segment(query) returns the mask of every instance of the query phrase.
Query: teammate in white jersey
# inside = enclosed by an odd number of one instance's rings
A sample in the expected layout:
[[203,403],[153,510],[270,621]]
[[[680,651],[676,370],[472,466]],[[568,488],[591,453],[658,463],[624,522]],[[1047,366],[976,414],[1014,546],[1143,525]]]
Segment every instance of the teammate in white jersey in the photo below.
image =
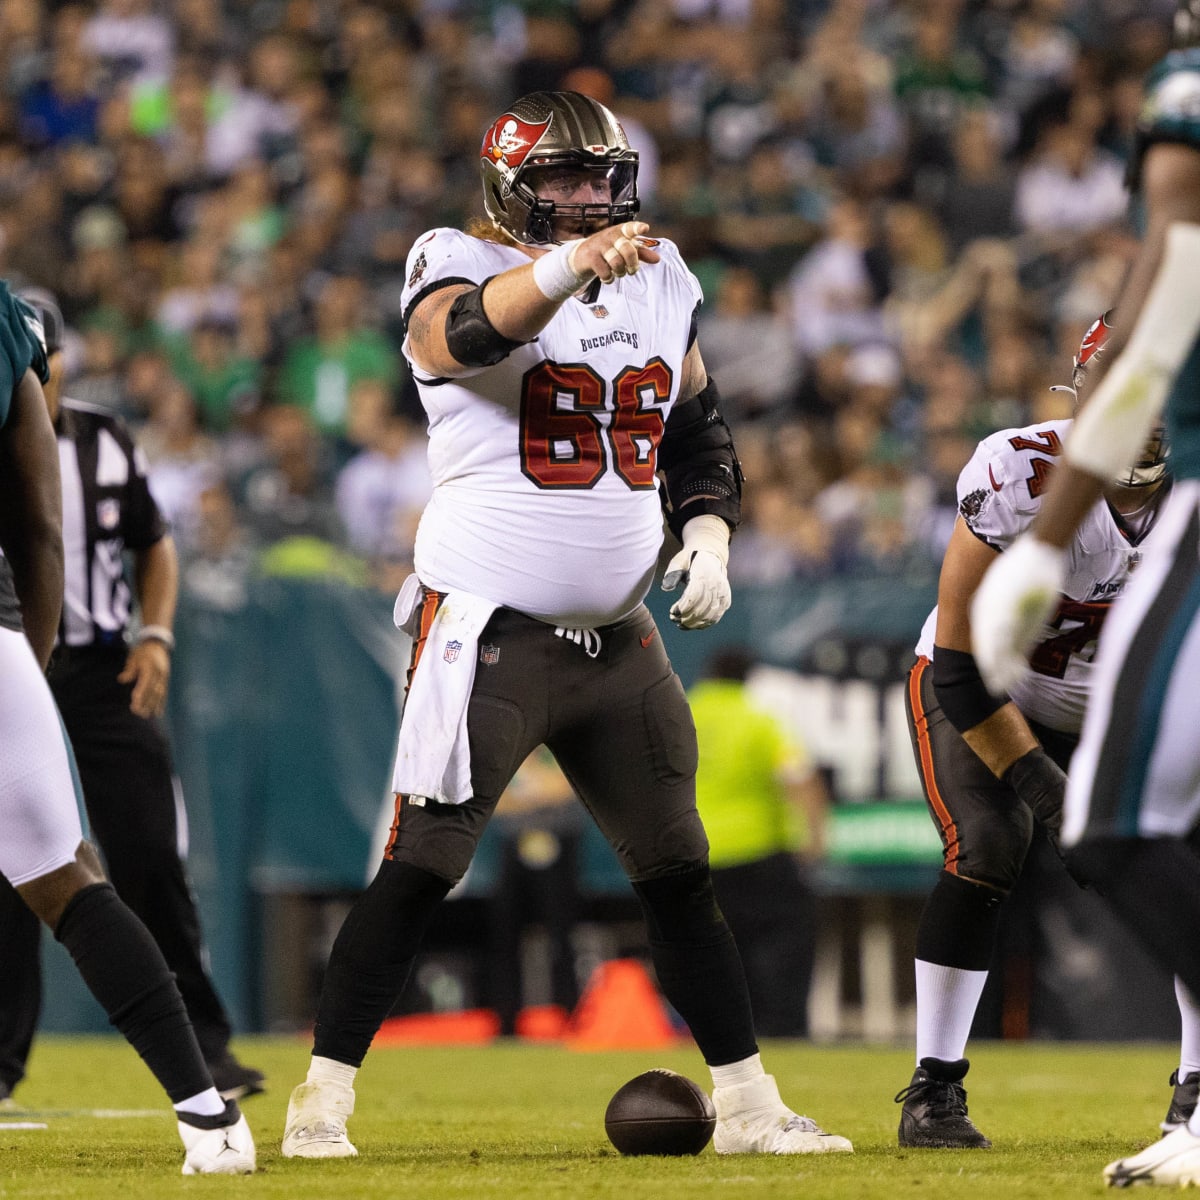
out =
[[852,1148],[785,1107],[759,1060],[745,982],[735,943],[715,902],[695,795],[696,739],[686,699],[643,602],[662,546],[662,515],[683,546],[668,565],[664,587],[685,586],[670,615],[686,630],[717,622],[731,603],[726,571],[729,536],[739,520],[741,479],[733,444],[694,337],[701,289],[671,243],[655,240],[637,216],[637,155],[609,110],[578,92],[542,92],[521,98],[487,129],[480,155],[487,218],[466,233],[438,228],[418,239],[407,261],[405,350],[428,416],[433,496],[418,528],[414,577],[402,588],[395,617],[413,634],[414,652],[395,770],[396,818],[383,864],[339,931],[326,972],[308,1080],[293,1091],[283,1143],[284,1156],[343,1157],[357,1153],[347,1136],[355,1073],[408,977],[431,913],[466,869],[497,799],[530,751],[547,745],[619,857],[643,906],[658,982],[689,1026],[713,1074],[717,1153],[821,1153]]
[[[906,695],[913,749],[931,814],[944,844],[944,868],[923,913],[917,936],[915,969],[917,1006],[916,1073],[896,1100],[903,1103],[898,1140],[905,1147],[986,1148],[991,1144],[968,1117],[963,1080],[967,1074],[966,1044],[994,950],[1001,905],[1021,872],[1037,821],[1054,840],[1061,824],[1066,769],[1079,737],[1095,671],[1093,659],[1101,625],[1138,561],[1171,486],[1161,430],[1156,431],[1137,466],[1108,482],[1103,498],[1088,511],[1070,547],[1058,605],[1032,656],[1033,671],[1000,699],[987,692],[971,653],[970,601],[988,565],[1026,529],[1039,509],[1049,475],[1060,455],[1072,421],[1058,420],[995,433],[982,441],[958,478],[959,514],[941,568],[938,603],[923,627]],[[1072,391],[1080,386],[1089,364],[1103,349],[1109,326],[1103,316],[1087,332],[1075,360]],[[1200,1075],[1179,1076],[1167,1121],[1172,1127],[1191,1116]],[[1200,1037],[1200,1015],[1182,989],[1179,996],[1186,1027]]]

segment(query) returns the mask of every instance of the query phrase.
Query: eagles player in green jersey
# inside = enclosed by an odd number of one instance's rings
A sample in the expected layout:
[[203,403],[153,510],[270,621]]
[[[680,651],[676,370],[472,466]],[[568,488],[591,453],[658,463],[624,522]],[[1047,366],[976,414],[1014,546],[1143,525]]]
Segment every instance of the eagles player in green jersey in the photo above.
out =
[[[1027,669],[1026,656],[1058,597],[1073,533],[1114,470],[1120,469],[1164,410],[1176,484],[1142,564],[1113,610],[1100,640],[1091,702],[1069,775],[1062,838],[1073,870],[1095,881],[1112,907],[1163,964],[1200,996],[1200,758],[1196,738],[1195,675],[1200,669],[1200,0],[1181,0],[1176,16],[1175,48],[1149,75],[1130,182],[1144,205],[1147,233],[1120,298],[1107,361],[1093,380],[1039,514],[1028,532],[993,564],[971,607],[975,655],[986,682],[996,692],[1010,688]],[[1109,1164],[1104,1173],[1109,1185],[1200,1185],[1200,1111],[1142,1152]]]

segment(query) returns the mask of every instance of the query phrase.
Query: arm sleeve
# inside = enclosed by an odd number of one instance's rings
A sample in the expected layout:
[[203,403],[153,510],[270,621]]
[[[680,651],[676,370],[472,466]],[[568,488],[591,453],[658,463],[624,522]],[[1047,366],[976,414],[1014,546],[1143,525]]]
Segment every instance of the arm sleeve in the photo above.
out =
[[683,526],[693,517],[712,514],[720,517],[735,531],[739,523],[743,477],[731,434],[720,411],[719,394],[711,377],[705,388],[695,396],[674,406],[668,418],[659,450],[658,465],[665,478],[665,487],[660,494],[670,529],[682,541]]

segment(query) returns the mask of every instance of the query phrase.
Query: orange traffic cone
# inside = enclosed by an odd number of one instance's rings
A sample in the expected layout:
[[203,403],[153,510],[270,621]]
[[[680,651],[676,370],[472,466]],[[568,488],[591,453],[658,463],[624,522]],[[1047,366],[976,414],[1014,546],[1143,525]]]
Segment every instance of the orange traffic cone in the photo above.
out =
[[552,1004],[525,1007],[518,1012],[515,1023],[515,1034],[520,1038],[532,1041],[547,1042],[561,1041],[567,1032],[570,1024],[570,1016],[565,1008]]
[[662,1000],[645,967],[635,959],[617,959],[601,963],[594,972],[574,1014],[564,1044],[575,1050],[636,1049],[674,1044],[681,1038],[670,1022]]
[[500,1033],[500,1020],[494,1011],[487,1009],[473,1009],[453,1012],[416,1014],[384,1020],[373,1044],[397,1045],[416,1044],[478,1044],[492,1042]]

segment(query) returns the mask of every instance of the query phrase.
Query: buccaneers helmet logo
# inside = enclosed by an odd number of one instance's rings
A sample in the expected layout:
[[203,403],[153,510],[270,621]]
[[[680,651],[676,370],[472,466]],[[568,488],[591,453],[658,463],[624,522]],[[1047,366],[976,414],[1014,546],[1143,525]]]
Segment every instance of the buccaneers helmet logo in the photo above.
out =
[[551,118],[547,117],[545,121],[532,123],[526,122],[509,113],[500,117],[489,129],[485,135],[483,143],[482,156],[513,170],[520,166],[533,148],[544,135],[550,124]]

